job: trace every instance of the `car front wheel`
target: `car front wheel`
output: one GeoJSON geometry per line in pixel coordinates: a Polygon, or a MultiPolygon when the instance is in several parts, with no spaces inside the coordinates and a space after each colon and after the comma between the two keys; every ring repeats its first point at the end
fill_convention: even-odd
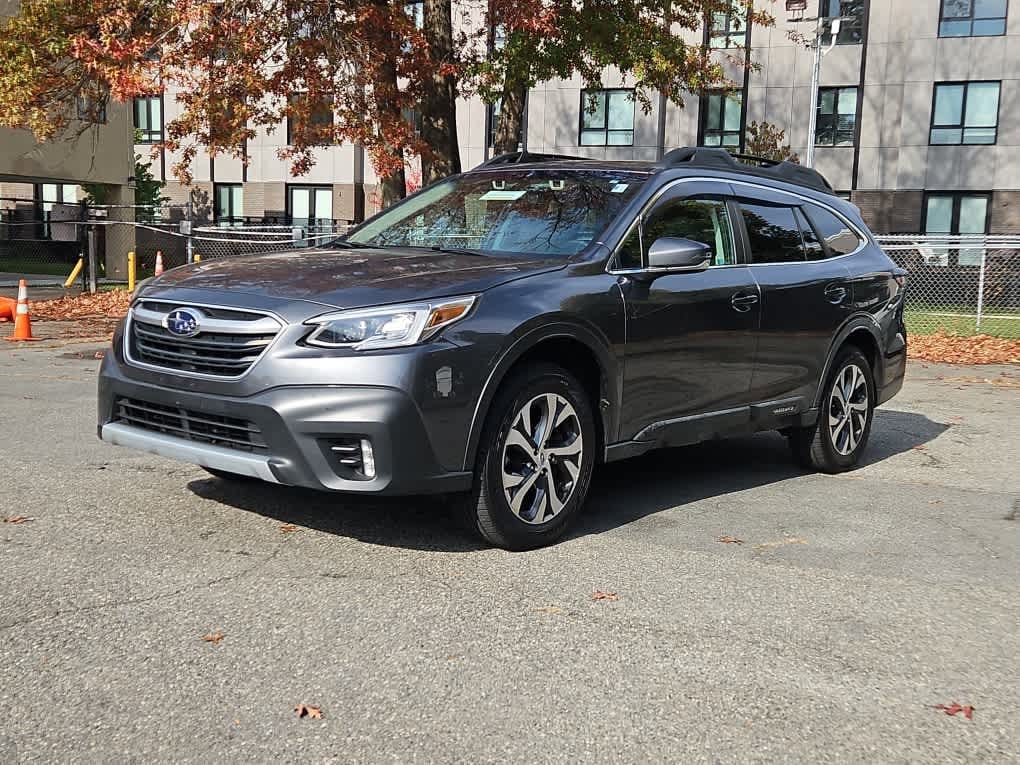
{"type": "Polygon", "coordinates": [[[804,467],[830,473],[848,471],[857,465],[869,439],[873,419],[876,396],[871,366],[865,356],[857,348],[847,347],[840,351],[836,358],[824,389],[817,423],[813,427],[795,429],[790,435],[790,443],[795,456],[804,467]]]}
{"type": "Polygon", "coordinates": [[[577,380],[564,369],[549,364],[534,364],[523,368],[506,382],[494,401],[479,449],[476,488],[467,503],[468,521],[491,544],[513,550],[531,549],[552,543],[562,535],[585,501],[596,455],[596,431],[589,398],[577,380]]]}

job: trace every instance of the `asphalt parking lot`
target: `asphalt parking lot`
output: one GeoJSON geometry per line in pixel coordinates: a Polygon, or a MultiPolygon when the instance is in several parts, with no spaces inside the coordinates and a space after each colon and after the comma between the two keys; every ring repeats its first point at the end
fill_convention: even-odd
{"type": "Polygon", "coordinates": [[[485,549],[455,530],[446,508],[432,500],[365,502],[264,485],[232,486],[189,466],[108,446],[95,438],[95,342],[0,347],[0,516],[33,519],[0,525],[0,763],[45,761],[636,762],[753,761],[1016,762],[1020,753],[1020,371],[1015,367],[952,367],[912,363],[903,393],[878,412],[866,467],[839,477],[805,474],[791,465],[783,438],[772,434],[663,452],[601,469],[580,528],[556,547],[522,554],[485,549]],[[954,702],[974,708],[971,720],[934,708],[954,702]],[[320,707],[322,719],[297,718],[298,703],[320,707]]]}

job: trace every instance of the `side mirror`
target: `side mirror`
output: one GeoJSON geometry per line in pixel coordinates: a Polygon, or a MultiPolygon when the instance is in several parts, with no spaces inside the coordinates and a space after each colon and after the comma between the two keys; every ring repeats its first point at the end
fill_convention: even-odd
{"type": "Polygon", "coordinates": [[[667,271],[674,272],[701,271],[707,269],[711,263],[712,253],[711,249],[708,245],[685,238],[663,237],[654,241],[648,251],[648,270],[653,271],[667,271]]]}

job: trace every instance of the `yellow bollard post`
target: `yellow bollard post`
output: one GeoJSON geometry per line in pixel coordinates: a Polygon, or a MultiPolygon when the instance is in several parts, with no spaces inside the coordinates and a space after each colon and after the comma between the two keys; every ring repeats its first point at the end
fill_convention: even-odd
{"type": "Polygon", "coordinates": [[[202,259],[202,256],[198,253],[194,253],[193,260],[194,263],[200,263],[202,259]]]}
{"type": "Polygon", "coordinates": [[[71,273],[64,284],[64,288],[67,289],[71,288],[74,283],[81,273],[84,267],[84,259],[80,257],[78,260],[71,273]]]}
{"type": "Polygon", "coordinates": [[[135,289],[136,275],[136,256],[134,251],[129,251],[127,258],[128,284],[128,289],[129,293],[133,293],[135,289]]]}

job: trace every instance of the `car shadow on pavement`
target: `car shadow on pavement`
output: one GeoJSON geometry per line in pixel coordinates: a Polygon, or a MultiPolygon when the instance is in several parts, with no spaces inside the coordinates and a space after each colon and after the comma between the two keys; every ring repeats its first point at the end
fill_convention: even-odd
{"type": "MultiPolygon", "coordinates": [[[[640,457],[599,467],[596,472],[588,504],[568,538],[607,532],[654,514],[696,501],[792,479],[805,474],[792,460],[785,438],[774,432],[655,451],[640,457]]],[[[189,489],[202,498],[279,521],[379,545],[438,552],[471,552],[487,547],[462,529],[451,503],[443,497],[366,498],[271,485],[255,481],[226,481],[213,477],[188,483],[189,489]]],[[[923,445],[937,437],[949,427],[916,413],[878,409],[864,465],[878,462],[923,445]]]]}

